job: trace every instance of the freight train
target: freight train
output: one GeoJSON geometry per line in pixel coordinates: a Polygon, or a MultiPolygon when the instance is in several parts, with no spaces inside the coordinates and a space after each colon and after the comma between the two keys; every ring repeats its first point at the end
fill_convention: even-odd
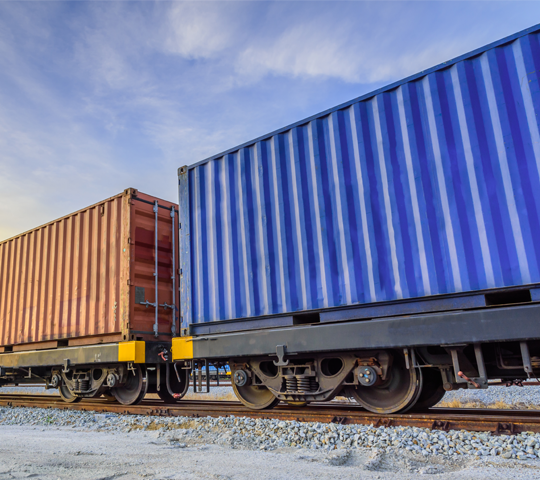
{"type": "Polygon", "coordinates": [[[178,169],[179,201],[177,205],[131,190],[0,244],[0,385],[42,384],[57,389],[66,402],[101,396],[126,404],[139,403],[147,393],[156,393],[167,402],[179,401],[191,385],[197,393],[209,389],[209,368],[230,369],[233,389],[241,402],[253,409],[273,408],[279,401],[300,406],[346,395],[370,411],[384,414],[432,407],[451,389],[487,389],[491,379],[514,384],[540,375],[540,26],[536,26],[207,159],[178,169]]]}

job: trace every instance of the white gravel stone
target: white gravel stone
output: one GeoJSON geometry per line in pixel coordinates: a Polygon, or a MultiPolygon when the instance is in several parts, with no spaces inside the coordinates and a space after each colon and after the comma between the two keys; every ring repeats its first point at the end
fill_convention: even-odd
{"type": "Polygon", "coordinates": [[[188,417],[158,417],[131,415],[107,414],[71,410],[1,407],[0,412],[0,426],[12,425],[65,427],[88,430],[116,432],[150,431],[157,439],[168,434],[170,443],[179,448],[184,448],[194,439],[202,439],[209,444],[224,444],[234,447],[269,451],[284,447],[319,449],[330,452],[335,451],[337,456],[331,462],[345,461],[351,450],[368,448],[374,452],[373,463],[377,461],[378,455],[403,450],[417,452],[425,456],[462,457],[484,456],[538,460],[540,456],[540,434],[524,433],[514,436],[503,435],[495,437],[487,433],[456,431],[445,432],[411,427],[378,427],[359,425],[344,425],[313,423],[303,423],[270,419],[256,419],[232,417],[213,418],[209,417],[194,418],[188,417]]]}
{"type": "Polygon", "coordinates": [[[500,402],[513,406],[523,408],[523,407],[540,406],[540,386],[525,386],[521,387],[515,386],[508,387],[504,386],[491,386],[487,389],[464,389],[447,392],[441,402],[449,402],[453,400],[457,400],[463,403],[471,402],[483,404],[487,406],[500,402]]]}

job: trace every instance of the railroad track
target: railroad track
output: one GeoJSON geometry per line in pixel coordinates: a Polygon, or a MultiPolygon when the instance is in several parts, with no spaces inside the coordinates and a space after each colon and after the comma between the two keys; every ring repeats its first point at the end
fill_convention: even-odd
{"type": "Polygon", "coordinates": [[[183,400],[176,404],[167,404],[159,400],[146,399],[139,405],[127,406],[98,399],[91,399],[74,404],[67,404],[57,395],[0,394],[0,406],[54,408],[111,413],[163,416],[213,417],[224,416],[243,416],[253,418],[272,418],[284,420],[296,420],[302,422],[315,422],[349,424],[372,424],[376,426],[413,426],[447,431],[452,430],[489,431],[495,434],[515,434],[523,432],[540,432],[540,411],[532,410],[466,409],[433,408],[423,412],[386,415],[378,415],[364,410],[360,407],[346,403],[314,404],[304,407],[293,407],[286,405],[279,405],[272,410],[260,411],[249,410],[239,402],[223,401],[203,401],[183,400]]]}

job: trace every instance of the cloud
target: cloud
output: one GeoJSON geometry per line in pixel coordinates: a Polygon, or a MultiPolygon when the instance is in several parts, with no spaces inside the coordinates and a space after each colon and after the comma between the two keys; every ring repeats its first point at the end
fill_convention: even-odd
{"type": "MultiPolygon", "coordinates": [[[[426,24],[421,34],[410,32],[410,25],[415,24],[415,16],[400,2],[380,6],[366,1],[360,4],[342,4],[343,8],[336,15],[336,10],[323,5],[310,15],[302,15],[302,21],[282,24],[282,30],[252,43],[239,53],[235,63],[238,74],[258,79],[266,75],[319,79],[338,79],[349,83],[370,84],[390,81],[412,74],[464,52],[469,48],[472,38],[478,36],[477,32],[456,37],[449,41],[448,36],[440,36],[438,40],[425,41],[434,25],[426,24]],[[403,43],[407,43],[407,48],[403,49],[403,43]]],[[[310,11],[306,6],[301,5],[303,14],[310,11]]]]}
{"type": "Polygon", "coordinates": [[[53,125],[37,125],[25,115],[17,115],[16,112],[3,110],[0,114],[0,151],[1,158],[0,191],[3,200],[0,204],[0,239],[9,237],[101,199],[101,193],[95,194],[93,187],[100,182],[104,189],[117,189],[114,179],[126,174],[113,166],[111,151],[91,138],[86,131],[79,131],[77,124],[68,129],[63,122],[53,125]]]}
{"type": "Polygon", "coordinates": [[[64,59],[73,70],[73,74],[80,77],[85,84],[92,87],[96,95],[105,95],[111,91],[126,90],[139,90],[145,87],[152,77],[151,72],[144,69],[145,59],[152,50],[152,42],[155,34],[152,28],[153,16],[146,8],[126,8],[120,1],[106,4],[96,3],[89,4],[84,15],[74,17],[68,24],[67,33],[73,37],[73,50],[64,53],[64,59]]]}
{"type": "Polygon", "coordinates": [[[532,3],[518,16],[513,4],[503,4],[498,22],[487,14],[499,8],[491,5],[474,10],[469,3],[451,7],[446,3],[433,7],[431,3],[340,2],[0,2],[0,240],[132,187],[173,201],[177,195],[176,168],[192,163],[432,65],[528,25],[532,3]]]}
{"type": "Polygon", "coordinates": [[[358,81],[358,61],[350,55],[351,48],[345,38],[329,38],[321,39],[320,30],[314,24],[310,26],[302,25],[294,26],[280,34],[277,38],[273,39],[265,45],[250,46],[240,53],[236,67],[239,75],[259,77],[266,75],[285,75],[295,77],[313,77],[326,78],[330,77],[339,78],[346,81],[358,81]]]}
{"type": "Polygon", "coordinates": [[[101,5],[57,25],[51,15],[45,15],[47,26],[40,25],[35,36],[32,27],[34,23],[40,24],[41,7],[28,11],[26,6],[1,5],[0,16],[0,241],[117,193],[130,186],[172,200],[176,199],[176,169],[182,164],[191,163],[214,152],[216,139],[225,137],[224,130],[211,132],[197,109],[197,94],[204,86],[202,82],[182,85],[191,81],[176,70],[182,63],[168,57],[172,75],[161,79],[163,67],[154,65],[154,57],[163,51],[162,35],[142,20],[148,12],[135,9],[127,11],[117,7],[104,11],[101,5]]]}
{"type": "Polygon", "coordinates": [[[282,77],[323,81],[334,79],[349,83],[371,84],[391,81],[414,73],[467,51],[477,38],[479,47],[487,36],[487,30],[460,28],[445,20],[444,11],[448,4],[436,3],[411,3],[399,2],[205,2],[172,3],[161,18],[164,26],[162,33],[150,33],[148,42],[157,50],[176,58],[191,61],[189,69],[203,65],[222,78],[217,84],[224,90],[231,90],[256,83],[267,77],[282,77]],[[411,29],[411,25],[418,25],[418,29],[411,29]]]}
{"type": "Polygon", "coordinates": [[[238,33],[243,26],[239,12],[241,5],[237,6],[220,2],[190,2],[186,3],[173,3],[167,15],[168,19],[166,32],[164,36],[164,51],[191,59],[205,59],[214,57],[237,42],[238,38],[238,33]]]}
{"type": "Polygon", "coordinates": [[[133,177],[132,172],[123,170],[121,163],[117,161],[115,149],[95,135],[95,129],[87,124],[80,99],[68,94],[74,87],[67,82],[74,66],[63,72],[67,59],[59,61],[55,53],[50,29],[32,27],[38,16],[50,20],[50,11],[45,15],[39,5],[22,16],[20,7],[2,5],[0,27],[0,241],[76,210],[122,190],[133,177]],[[45,49],[48,55],[40,56],[45,49]]]}

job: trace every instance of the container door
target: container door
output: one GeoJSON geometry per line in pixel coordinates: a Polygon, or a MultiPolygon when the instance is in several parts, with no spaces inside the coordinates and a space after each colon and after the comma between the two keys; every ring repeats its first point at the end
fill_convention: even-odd
{"type": "Polygon", "coordinates": [[[132,255],[130,284],[132,303],[132,311],[129,335],[130,339],[170,341],[171,337],[177,335],[179,330],[178,267],[177,253],[178,239],[178,209],[177,205],[138,192],[131,200],[132,215],[131,219],[132,245],[132,255]]]}

